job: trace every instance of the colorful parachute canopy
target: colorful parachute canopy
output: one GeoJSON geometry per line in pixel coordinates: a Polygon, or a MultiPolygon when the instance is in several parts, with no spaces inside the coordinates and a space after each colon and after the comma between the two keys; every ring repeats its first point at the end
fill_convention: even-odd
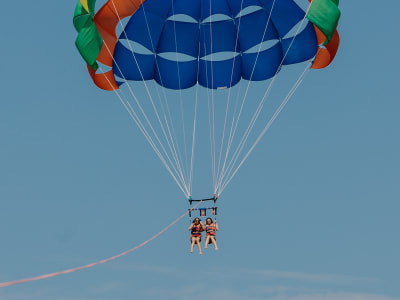
{"type": "Polygon", "coordinates": [[[293,0],[130,0],[109,0],[95,15],[94,10],[95,0],[80,0],[77,4],[74,17],[74,25],[78,33],[76,45],[88,65],[89,72],[97,86],[106,90],[116,90],[125,80],[154,80],[162,86],[172,89],[185,89],[197,84],[214,89],[233,86],[243,79],[256,81],[265,80],[274,76],[283,65],[293,64],[314,59],[313,68],[323,68],[331,63],[339,46],[339,36],[336,29],[340,14],[338,7],[338,0],[312,0],[306,14],[293,0]],[[116,34],[116,28],[122,19],[130,17],[119,37],[116,34]],[[98,62],[112,69],[102,73],[96,73],[98,62]]]}
{"type": "Polygon", "coordinates": [[[75,10],[73,21],[74,26],[78,32],[78,35],[76,39],[76,45],[80,53],[84,59],[91,68],[96,70],[98,67],[96,60],[100,52],[102,45],[103,41],[100,34],[97,29],[93,21],[95,0],[83,0],[78,2],[75,10]]]}

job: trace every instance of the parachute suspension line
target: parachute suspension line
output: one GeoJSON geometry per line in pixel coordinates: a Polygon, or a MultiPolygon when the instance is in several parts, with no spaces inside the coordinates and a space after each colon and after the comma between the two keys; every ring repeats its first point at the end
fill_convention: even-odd
{"type": "MultiPolygon", "coordinates": [[[[293,38],[279,66],[266,91],[263,96],[255,115],[254,115],[252,120],[248,128],[247,127],[248,130],[251,124],[251,128],[246,137],[244,142],[241,146],[239,152],[242,151],[242,150],[251,130],[254,126],[254,124],[258,117],[261,111],[266,99],[269,94],[278,73],[288,52],[289,52],[294,40],[298,33],[305,19],[305,16],[301,23],[298,28],[298,29],[293,38]]],[[[299,78],[295,84],[295,88],[293,92],[292,93],[293,87],[292,88],[288,95],[290,95],[285,104],[286,104],[297,88],[299,84],[303,81],[303,79],[305,71],[302,73],[299,78]],[[302,80],[299,82],[300,78],[302,80]]],[[[233,163],[229,165],[231,169],[226,173],[228,174],[232,171],[239,157],[239,153],[235,158],[235,159],[230,162],[233,163]]],[[[236,174],[236,173],[238,169],[247,158],[250,153],[255,146],[256,145],[253,146],[242,161],[237,169],[235,170],[233,175],[236,174]]],[[[263,132],[260,138],[264,135],[267,130],[272,123],[272,121],[271,124],[267,124],[268,128],[263,132]]],[[[282,107],[276,115],[276,117],[274,113],[273,119],[274,121],[279,112],[284,108],[282,107]]],[[[308,64],[305,70],[309,69],[310,64],[308,64]]],[[[256,144],[259,142],[259,138],[256,142],[256,144]]],[[[223,188],[227,187],[225,183],[223,188]]],[[[234,176],[230,176],[231,179],[234,176]]],[[[285,102],[285,100],[288,96],[284,99],[285,102]]],[[[231,180],[230,178],[229,181],[231,180]]]]}
{"type": "Polygon", "coordinates": [[[192,146],[191,151],[191,156],[190,173],[189,184],[189,188],[190,196],[192,193],[193,176],[194,170],[194,155],[195,143],[196,129],[197,115],[198,97],[199,83],[198,85],[199,74],[200,54],[200,40],[199,42],[198,55],[197,62],[198,60],[197,75],[197,82],[196,87],[195,104],[193,122],[192,146]]]}
{"type": "MultiPolygon", "coordinates": [[[[4,282],[0,282],[0,288],[20,284],[50,278],[79,271],[79,270],[88,269],[95,266],[106,263],[126,255],[144,246],[150,242],[158,237],[170,228],[187,215],[190,211],[186,211],[185,213],[180,216],[171,223],[156,234],[147,240],[136,246],[119,254],[113,256],[96,262],[81,266],[61,271],[28,278],[12,281],[4,282]]],[[[197,207],[201,202],[194,206],[197,207]]]]}
{"type": "MultiPolygon", "coordinates": [[[[169,165],[166,161],[162,154],[157,147],[150,135],[141,121],[139,117],[126,99],[126,98],[122,92],[123,97],[119,94],[118,90],[114,90],[114,92],[119,99],[122,104],[138,127],[154,151],[166,168],[183,193],[187,196],[189,196],[189,193],[186,187],[181,184],[182,180],[178,180],[175,174],[171,169],[169,165]]],[[[111,87],[112,84],[106,76],[106,78],[111,87]]],[[[103,72],[102,68],[100,66],[99,69],[103,72]]]]}
{"type": "MultiPolygon", "coordinates": [[[[175,154],[175,161],[179,168],[182,174],[184,169],[180,166],[184,164],[183,163],[181,154],[179,150],[179,145],[174,128],[170,111],[167,96],[165,90],[161,89],[163,91],[165,104],[168,114],[171,126],[169,125],[167,116],[165,110],[164,106],[160,98],[160,103],[164,116],[164,120],[166,124],[175,154]],[[172,129],[172,136],[171,133],[171,127],[172,129]]],[[[150,28],[147,18],[146,12],[143,6],[143,10],[146,23],[147,30],[151,44],[153,52],[155,56],[155,62],[158,74],[161,82],[161,86],[163,86],[163,82],[156,55],[156,50],[153,43],[151,35],[150,28]]],[[[178,75],[179,81],[179,86],[181,85],[180,80],[178,60],[177,58],[178,75]]],[[[177,45],[176,40],[176,36],[175,23],[174,21],[175,40],[175,44],[177,45]]],[[[181,89],[179,89],[181,97],[180,97],[182,101],[181,89]]],[[[186,152],[186,146],[185,147],[185,155],[187,158],[186,152]]],[[[187,169],[187,159],[186,160],[186,171],[187,169]]],[[[184,139],[185,145],[186,145],[186,141],[184,139]]],[[[181,177],[184,177],[183,173],[181,177]]],[[[159,88],[157,86],[157,91],[159,88]]],[[[188,180],[188,176],[186,179],[188,180]]],[[[177,54],[177,49],[176,52],[177,54]]]]}
{"type": "MultiPolygon", "coordinates": [[[[227,160],[234,137],[238,126],[245,102],[246,102],[247,96],[249,89],[251,81],[252,76],[253,76],[256,64],[258,60],[259,54],[261,50],[262,44],[263,41],[268,28],[275,5],[276,0],[274,0],[272,4],[270,13],[269,13],[267,22],[263,33],[257,53],[257,54],[249,80],[243,98],[237,119],[236,120],[233,132],[230,136],[224,162],[223,167],[221,171],[221,175],[219,179],[219,184],[221,183],[226,172],[225,170],[228,169],[232,161],[234,161],[235,155],[235,154],[240,155],[240,150],[238,153],[238,149],[240,149],[240,146],[243,140],[243,138],[246,134],[247,130],[246,131],[234,153],[230,162],[227,168],[226,167],[227,160]]],[[[234,120],[231,121],[234,122],[234,120]]]]}
{"type": "MultiPolygon", "coordinates": [[[[180,177],[182,176],[182,172],[178,173],[175,166],[172,163],[168,155],[167,154],[167,158],[171,165],[173,170],[175,171],[176,175],[174,174],[168,164],[162,156],[160,158],[173,178],[178,184],[178,185],[185,195],[185,196],[189,196],[191,194],[190,193],[186,184],[185,183],[184,178],[180,177]],[[180,182],[179,184],[178,182],[178,178],[177,180],[176,176],[179,178],[180,182]],[[183,185],[183,189],[182,187],[183,185]]],[[[133,109],[128,101],[128,104],[131,110],[133,111],[133,109]]],[[[159,156],[162,155],[158,150],[156,152],[159,156]]],[[[163,150],[165,151],[164,147],[163,150]]]]}
{"type": "MultiPolygon", "coordinates": [[[[176,53],[177,64],[178,80],[180,99],[181,120],[182,122],[182,133],[183,137],[184,149],[186,172],[187,178],[189,178],[188,162],[187,149],[186,137],[185,132],[184,111],[182,95],[181,84],[181,80],[179,64],[178,49],[177,37],[176,30],[176,25],[175,16],[173,22],[174,33],[174,37],[176,53]]],[[[174,8],[174,0],[171,0],[172,15],[176,16],[175,15],[174,8]]]]}
{"type": "Polygon", "coordinates": [[[194,154],[195,144],[196,128],[197,114],[198,94],[198,83],[196,87],[195,104],[194,112],[193,125],[192,143],[191,152],[190,170],[189,179],[189,190],[190,196],[192,193],[193,176],[194,168],[194,154]]]}
{"type": "MultiPolygon", "coordinates": [[[[208,113],[209,127],[210,145],[211,163],[213,182],[214,183],[216,179],[215,178],[215,174],[214,172],[215,168],[215,164],[213,152],[213,148],[212,131],[211,111],[210,106],[210,92],[211,91],[207,90],[207,101],[208,113]]],[[[207,87],[208,85],[208,80],[209,82],[208,74],[207,63],[206,65],[206,77],[207,87]]]]}
{"type": "MultiPolygon", "coordinates": [[[[214,189],[215,189],[216,176],[215,169],[216,162],[215,159],[215,139],[212,138],[215,137],[214,133],[213,104],[213,92],[211,89],[211,98],[209,90],[207,94],[208,100],[207,102],[208,108],[209,130],[210,140],[210,142],[211,160],[212,164],[212,174],[214,189]]],[[[209,79],[207,74],[207,83],[209,79]]],[[[206,72],[208,73],[207,66],[206,68],[206,72]]]]}
{"type": "MultiPolygon", "coordinates": [[[[121,71],[117,62],[113,59],[114,63],[122,75],[122,77],[128,88],[132,96],[137,104],[147,123],[156,138],[172,167],[179,178],[181,183],[185,188],[186,192],[184,192],[185,195],[189,193],[183,178],[179,174],[166,151],[163,145],[147,117],[138,100],[128,82],[121,71]]],[[[173,174],[171,169],[154,142],[145,128],[144,124],[140,120],[140,118],[135,112],[129,101],[125,100],[124,106],[129,113],[129,108],[136,117],[136,124],[140,123],[142,125],[138,127],[141,129],[142,133],[146,132],[145,136],[149,143],[172,176],[173,174]]],[[[111,56],[111,52],[105,43],[106,48],[111,56]]],[[[173,177],[176,182],[177,180],[175,174],[173,177]]],[[[182,191],[182,186],[179,184],[180,187],[182,191]]]]}
{"type": "Polygon", "coordinates": [[[291,98],[304,79],[306,75],[309,71],[312,63],[310,61],[309,63],[306,67],[303,72],[292,87],[288,94],[286,96],[283,101],[273,115],[266,125],[249,150],[234,171],[230,176],[218,190],[219,194],[223,193],[222,192],[226,187],[238,171],[245,161],[268,130],[279,114],[283,109],[287,103],[291,98]]]}
{"type": "MultiPolygon", "coordinates": [[[[228,165],[228,171],[231,166],[231,170],[232,170],[249,136],[251,131],[253,128],[266,100],[266,96],[264,96],[261,101],[256,111],[239,144],[233,156],[231,161],[228,165]]],[[[268,95],[276,78],[277,73],[278,73],[287,54],[293,42],[293,39],[292,41],[280,64],[280,65],[277,69],[277,71],[273,77],[270,84],[268,88],[268,92],[266,94],[268,95]]],[[[260,47],[256,58],[255,64],[254,64],[251,76],[252,77],[258,58],[260,51],[260,47]]],[[[270,15],[269,17],[266,28],[265,28],[262,40],[263,40],[265,34],[268,26],[268,22],[270,21],[270,15]]],[[[245,96],[246,98],[247,94],[250,84],[250,80],[246,90],[245,96]]],[[[297,30],[295,37],[296,36],[298,32],[297,30]]],[[[298,30],[301,26],[301,24],[298,28],[298,30]]],[[[229,171],[225,173],[229,173],[231,171],[229,171]]],[[[273,6],[275,3],[274,1],[273,6]]],[[[271,12],[272,14],[272,9],[271,12]]]]}
{"type": "MultiPolygon", "coordinates": [[[[166,124],[168,131],[170,137],[173,142],[173,137],[177,146],[176,146],[173,144],[172,143],[174,150],[176,147],[177,151],[177,153],[175,150],[175,155],[177,163],[180,167],[180,163],[178,162],[182,161],[178,143],[176,137],[176,135],[172,121],[171,113],[169,107],[167,100],[165,104],[167,110],[168,116],[165,112],[165,109],[161,101],[160,102],[160,106],[161,104],[164,115],[164,120],[166,124]],[[171,125],[169,125],[168,120],[168,118],[169,116],[169,121],[171,125]],[[172,129],[172,135],[171,132],[171,127],[172,129]],[[179,156],[179,160],[178,158],[179,156]]],[[[183,177],[182,171],[181,169],[181,173],[183,177]]],[[[157,85],[155,82],[154,84],[157,86],[157,85]]]]}
{"type": "Polygon", "coordinates": [[[187,144],[185,132],[186,132],[185,130],[184,111],[182,96],[182,92],[183,91],[179,90],[180,96],[180,107],[181,111],[182,129],[183,140],[184,146],[185,164],[186,168],[185,169],[187,178],[188,178],[189,181],[189,172],[188,165],[189,167],[188,161],[187,148],[187,144]]]}
{"type": "MultiPolygon", "coordinates": [[[[185,176],[183,175],[182,160],[180,153],[176,136],[172,121],[171,122],[172,131],[175,139],[175,143],[171,135],[170,127],[167,120],[164,108],[162,104],[161,99],[160,101],[162,110],[164,114],[164,120],[168,129],[169,136],[170,138],[171,144],[170,144],[159,116],[157,109],[152,100],[150,92],[143,77],[143,76],[130,43],[126,35],[124,28],[122,28],[129,45],[137,66],[140,72],[142,79],[147,91],[151,101],[154,110],[162,130],[165,138],[167,141],[177,167],[178,168],[182,178],[185,178],[182,180],[186,182],[185,176]],[[172,143],[172,148],[170,147],[172,143]]],[[[150,27],[148,21],[146,11],[142,6],[147,29],[153,52],[156,53],[156,50],[153,44],[150,31],[150,27]]],[[[159,70],[158,62],[155,53],[155,61],[161,82],[162,86],[163,84],[161,74],[159,70]]],[[[164,99],[169,113],[168,99],[165,92],[163,89],[164,99]]],[[[188,185],[184,183],[186,187],[188,185]]]]}
{"type": "MultiPolygon", "coordinates": [[[[166,125],[170,139],[171,139],[173,150],[174,148],[174,158],[176,163],[180,168],[180,174],[181,174],[183,178],[183,173],[180,161],[181,161],[181,157],[177,140],[173,124],[171,120],[173,120],[172,119],[169,107],[168,102],[169,101],[165,100],[165,105],[167,110],[168,116],[167,118],[167,115],[163,104],[161,98],[159,98],[160,100],[160,105],[162,109],[164,116],[164,121],[166,125]],[[170,122],[169,120],[168,122],[168,117],[169,117],[170,122]],[[172,129],[172,134],[171,131],[171,127],[172,129]],[[175,142],[174,144],[174,140],[175,138],[175,142]],[[176,147],[175,145],[176,142],[176,147]]],[[[158,84],[154,83],[155,86],[158,93],[159,94],[158,90],[159,88],[158,84]]],[[[188,190],[190,191],[189,187],[188,190]]]]}
{"type": "MultiPolygon", "coordinates": [[[[213,170],[215,169],[214,167],[215,163],[213,159],[214,157],[213,152],[212,133],[212,126],[210,108],[210,90],[208,89],[206,89],[207,93],[207,103],[208,111],[209,129],[210,143],[211,163],[211,167],[213,179],[213,183],[215,182],[215,178],[213,170]]],[[[206,87],[207,86],[208,87],[209,86],[208,67],[207,63],[205,63],[206,87]]],[[[204,45],[204,50],[205,58],[207,55],[207,49],[205,43],[204,45]]]]}
{"type": "MultiPolygon", "coordinates": [[[[125,96],[125,102],[119,97],[123,105],[137,125],[157,155],[165,166],[172,176],[174,180],[178,182],[175,176],[162,154],[148,132],[135,111],[128,100],[127,101],[125,96]]],[[[163,150],[172,167],[179,178],[179,176],[179,174],[172,163],[169,157],[164,148],[163,150]]],[[[130,88],[131,95],[137,100],[136,96],[130,88]]],[[[181,185],[182,184],[178,184],[182,191],[183,189],[181,185]]],[[[129,83],[124,79],[128,86],[129,88],[129,83]]],[[[181,177],[180,180],[181,183],[184,183],[181,177]]],[[[183,191],[185,195],[189,192],[183,191]]],[[[118,92],[116,90],[115,93],[119,96],[118,92]]],[[[111,84],[108,79],[107,80],[111,87],[111,84]]],[[[186,185],[185,187],[186,191],[187,191],[186,185]]],[[[103,72],[101,68],[99,69],[103,72]]]]}
{"type": "MultiPolygon", "coordinates": [[[[182,172],[179,168],[178,171],[175,166],[172,162],[164,146],[147,117],[138,100],[130,86],[128,81],[124,78],[123,78],[129,89],[131,94],[139,108],[144,116],[147,123],[159,144],[164,153],[164,154],[175,172],[180,180],[180,181],[185,188],[187,192],[186,191],[185,196],[188,191],[182,172]]],[[[166,166],[168,171],[170,171],[170,168],[168,164],[165,160],[161,153],[158,149],[157,146],[151,138],[145,127],[140,120],[140,117],[136,114],[134,109],[131,104],[127,99],[126,101],[126,105],[124,105],[126,109],[128,109],[135,114],[137,120],[139,120],[142,127],[150,138],[152,142],[151,145],[154,146],[153,148],[162,161],[166,166]]],[[[119,68],[117,64],[115,65],[119,68]]]]}
{"type": "MultiPolygon", "coordinates": [[[[256,121],[261,112],[263,106],[269,94],[277,75],[277,73],[276,73],[273,78],[259,105],[256,112],[249,125],[240,143],[240,149],[238,145],[238,147],[229,165],[228,166],[226,174],[225,172],[226,177],[230,177],[232,175],[229,175],[233,170],[238,159],[239,159],[239,155],[243,149],[245,144],[246,143],[250,133],[253,128],[256,121]]],[[[237,171],[233,172],[236,174],[237,171]]],[[[294,92],[290,95],[291,98],[291,96],[294,92]]]]}
{"type": "MultiPolygon", "coordinates": [[[[139,129],[145,137],[149,144],[153,149],[158,157],[159,157],[161,161],[165,166],[167,170],[178,185],[178,186],[186,196],[188,193],[187,189],[184,189],[181,184],[182,180],[179,181],[176,177],[174,173],[169,166],[160,152],[153,140],[138,116],[135,111],[131,106],[129,102],[128,100],[127,102],[125,95],[122,93],[124,97],[125,101],[122,98],[119,94],[117,90],[113,90],[127,111],[128,113],[137,125],[139,129]]],[[[111,84],[107,78],[107,80],[111,87],[111,84]]],[[[100,69],[103,73],[103,71],[100,66],[100,69]]],[[[175,169],[175,173],[177,173],[176,171],[175,169]]]]}
{"type": "MultiPolygon", "coordinates": [[[[303,19],[299,25],[295,34],[290,44],[281,61],[279,66],[262,98],[258,107],[238,146],[227,169],[231,169],[229,171],[224,173],[223,176],[230,173],[233,169],[235,164],[238,159],[241,152],[260,114],[267,98],[276,79],[276,77],[281,68],[286,57],[289,52],[292,45],[300,30],[306,18],[307,13],[310,8],[310,5],[307,11],[304,16],[303,19]]],[[[250,78],[252,77],[258,58],[260,51],[261,47],[260,45],[257,55],[253,68],[252,73],[250,78]]],[[[274,0],[273,4],[266,28],[269,22],[272,11],[275,2],[274,0]]],[[[246,97],[251,81],[249,81],[246,91],[245,96],[246,97]]],[[[264,31],[263,40],[267,29],[267,27],[264,31]]],[[[235,175],[237,171],[234,171],[235,175]]]]}
{"type": "MultiPolygon", "coordinates": [[[[164,89],[161,88],[164,96],[165,105],[166,105],[169,118],[171,124],[170,128],[164,106],[160,97],[159,96],[160,104],[162,111],[164,115],[164,121],[168,130],[169,137],[172,145],[173,150],[170,148],[171,153],[173,153],[175,162],[180,170],[182,178],[184,177],[181,165],[181,160],[182,161],[174,128],[172,120],[170,113],[168,102],[168,98],[164,89]],[[173,137],[171,134],[171,129],[172,127],[172,131],[173,137]]],[[[155,59],[156,68],[161,82],[161,86],[163,86],[163,82],[158,63],[156,52],[151,36],[150,27],[148,21],[146,11],[142,6],[146,25],[146,26],[153,53],[154,53],[155,59]]],[[[159,87],[157,84],[155,84],[158,95],[159,95],[159,87]]],[[[167,142],[169,140],[166,138],[167,142]]]]}
{"type": "MultiPolygon", "coordinates": [[[[241,5],[237,29],[237,33],[235,42],[234,55],[233,59],[231,75],[229,89],[228,93],[226,109],[225,113],[223,129],[221,141],[221,145],[219,155],[218,165],[216,179],[217,177],[217,187],[218,185],[218,181],[220,174],[220,167],[222,156],[223,147],[225,138],[225,134],[227,119],[230,101],[233,77],[234,69],[236,57],[236,52],[238,44],[238,40],[240,28],[243,4],[243,0],[241,2],[241,5]]],[[[213,192],[216,193],[216,190],[213,192]]]]}
{"type": "MultiPolygon", "coordinates": [[[[149,89],[144,79],[142,72],[138,63],[134,52],[132,46],[122,25],[121,19],[115,6],[114,1],[112,1],[116,15],[118,16],[119,22],[124,34],[138,69],[142,78],[142,80],[148,95],[154,111],[157,117],[157,119],[160,125],[166,141],[174,159],[176,167],[178,168],[178,172],[176,169],[162,143],[150,122],[147,116],[139,102],[135,96],[128,82],[124,77],[117,63],[113,59],[123,77],[123,78],[136,102],[136,103],[143,115],[157,140],[164,152],[169,161],[177,174],[180,174],[179,177],[187,192],[189,194],[185,178],[183,174],[181,165],[177,156],[175,146],[171,137],[171,144],[162,123],[157,109],[155,105],[149,89]]],[[[148,30],[149,30],[147,19],[145,17],[148,30]]],[[[108,50],[110,54],[112,53],[108,50]]],[[[163,95],[166,97],[166,94],[163,95]]]]}
{"type": "MultiPolygon", "coordinates": [[[[312,62],[309,62],[303,72],[299,77],[285,98],[263,130],[251,147],[240,163],[231,176],[227,179],[223,185],[223,187],[219,189],[219,194],[222,192],[237,172],[247,158],[261,139],[272,124],[273,122],[293,95],[304,79],[307,72],[309,72],[312,62]]],[[[263,99],[267,97],[267,93],[269,93],[269,89],[264,93],[263,99]]],[[[285,58],[293,42],[293,39],[285,55],[285,58]]],[[[316,56],[320,50],[318,48],[316,56]]],[[[297,36],[298,32],[297,30],[295,37],[297,36]]],[[[299,28],[302,26],[300,24],[299,28]]],[[[284,57],[282,61],[283,63],[284,57]]],[[[275,79],[276,73],[274,77],[275,79]]]]}
{"type": "MultiPolygon", "coordinates": [[[[224,172],[228,156],[233,140],[233,136],[232,136],[234,129],[235,117],[237,114],[239,102],[241,87],[241,85],[239,85],[238,91],[236,97],[235,105],[234,110],[232,117],[232,121],[231,123],[229,135],[225,153],[224,163],[221,170],[221,175],[224,172]]],[[[220,175],[219,177],[218,184],[219,185],[221,180],[223,176],[220,175]]]]}
{"type": "Polygon", "coordinates": [[[214,194],[215,194],[217,187],[216,166],[216,151],[215,130],[215,115],[214,94],[214,89],[213,56],[213,45],[212,24],[212,0],[209,1],[210,5],[210,38],[210,56],[211,78],[211,86],[212,92],[211,90],[212,98],[211,96],[212,109],[211,114],[212,112],[212,151],[213,159],[212,157],[213,165],[213,174],[214,194]]]}

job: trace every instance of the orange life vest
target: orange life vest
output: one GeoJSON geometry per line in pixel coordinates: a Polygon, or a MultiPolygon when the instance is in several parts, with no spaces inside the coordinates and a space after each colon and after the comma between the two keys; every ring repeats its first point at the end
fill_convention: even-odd
{"type": "Polygon", "coordinates": [[[216,231],[215,224],[212,223],[208,225],[206,223],[206,231],[207,235],[215,236],[216,233],[214,232],[216,231]]]}
{"type": "Polygon", "coordinates": [[[191,230],[191,236],[194,237],[201,237],[201,225],[193,225],[192,229],[191,230]]]}

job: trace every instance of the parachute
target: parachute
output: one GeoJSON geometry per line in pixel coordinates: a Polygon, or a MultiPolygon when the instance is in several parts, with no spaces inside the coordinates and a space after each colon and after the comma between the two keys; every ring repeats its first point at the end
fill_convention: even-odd
{"type": "Polygon", "coordinates": [[[96,12],[96,0],[79,0],[76,6],[73,21],[77,31],[76,46],[87,65],[88,71],[94,83],[101,89],[114,92],[182,191],[189,200],[192,194],[196,132],[209,132],[210,154],[213,189],[210,194],[220,195],[276,118],[302,81],[309,69],[319,69],[327,67],[335,57],[340,41],[337,29],[340,13],[338,0],[131,0],[109,0],[96,12]],[[264,115],[265,105],[278,74],[284,67],[306,62],[306,67],[280,104],[273,106],[271,112],[264,115]],[[256,102],[247,100],[253,93],[252,85],[265,82],[256,102]],[[256,135],[252,131],[260,116],[268,116],[262,119],[262,126],[256,135]],[[198,121],[208,119],[208,129],[199,126],[198,121]],[[207,103],[208,113],[202,110],[200,103],[207,103]],[[246,116],[246,107],[253,111],[246,116]]]}

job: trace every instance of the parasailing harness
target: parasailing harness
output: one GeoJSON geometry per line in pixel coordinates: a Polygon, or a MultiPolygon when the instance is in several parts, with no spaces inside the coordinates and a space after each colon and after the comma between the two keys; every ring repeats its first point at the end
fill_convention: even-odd
{"type": "Polygon", "coordinates": [[[194,200],[190,195],[188,199],[190,207],[188,210],[189,218],[191,218],[193,210],[194,211],[199,211],[199,215],[200,217],[204,217],[207,216],[207,211],[211,211],[212,215],[215,216],[217,215],[217,211],[216,202],[218,198],[218,197],[215,193],[212,198],[202,199],[194,200]],[[206,207],[192,208],[192,203],[195,202],[203,202],[205,201],[212,201],[214,202],[214,206],[210,207],[206,207]]]}

